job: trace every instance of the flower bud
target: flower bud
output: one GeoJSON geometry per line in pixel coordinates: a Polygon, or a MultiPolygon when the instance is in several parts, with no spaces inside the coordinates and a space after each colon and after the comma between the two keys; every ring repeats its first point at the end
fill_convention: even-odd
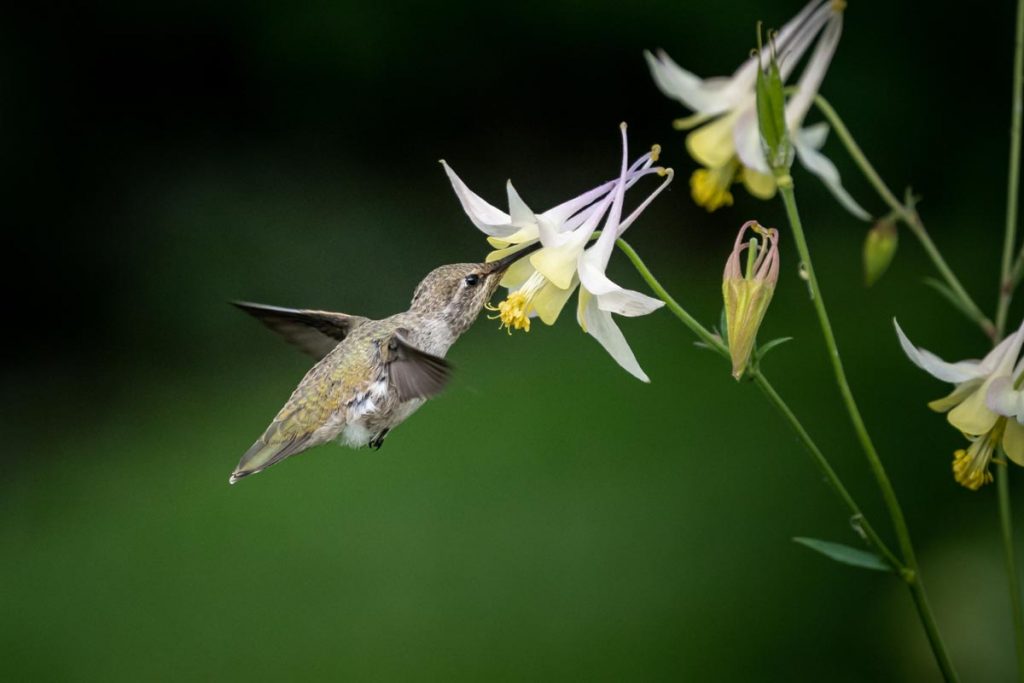
{"type": "Polygon", "coordinates": [[[772,298],[779,273],[778,230],[766,229],[755,221],[748,221],[741,228],[725,267],[723,277],[723,292],[728,345],[732,361],[732,376],[739,380],[748,365],[755,343],[757,333],[772,298]],[[744,243],[744,236],[748,228],[762,237],[762,243],[755,237],[744,243]],[[741,262],[744,250],[748,250],[745,259],[745,263],[741,262]]]}
{"type": "Polygon", "coordinates": [[[889,216],[879,220],[868,232],[864,243],[863,254],[865,285],[871,287],[885,272],[894,258],[898,244],[898,232],[896,223],[893,217],[889,216]]]}

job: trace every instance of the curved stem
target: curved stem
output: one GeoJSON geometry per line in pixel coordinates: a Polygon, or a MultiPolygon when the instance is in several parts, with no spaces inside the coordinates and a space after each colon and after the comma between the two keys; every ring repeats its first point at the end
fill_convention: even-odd
{"type": "Polygon", "coordinates": [[[863,152],[836,111],[822,95],[818,94],[815,98],[815,104],[826,118],[863,174],[882,199],[890,208],[907,226],[919,241],[947,286],[959,301],[965,313],[991,338],[995,338],[996,327],[977,305],[964,288],[945,260],[938,248],[932,240],[916,209],[911,204],[900,202],[887,186],[863,152]]]}
{"type": "Polygon", "coordinates": [[[1012,257],[1016,236],[1016,228],[1018,213],[1018,194],[1020,178],[1020,164],[1022,117],[1024,113],[1022,102],[1024,98],[1024,0],[1018,2],[1016,26],[1012,105],[1011,112],[1011,139],[1009,155],[1006,220],[998,303],[996,317],[996,334],[1001,337],[1005,329],[1007,315],[1014,288],[1012,277],[1012,257]]]}
{"type": "Polygon", "coordinates": [[[1019,680],[1024,681],[1024,612],[1022,606],[1020,576],[1017,570],[1009,488],[1009,467],[1006,463],[997,466],[997,480],[1001,533],[1012,608],[1019,680]]]}
{"type": "Polygon", "coordinates": [[[904,575],[940,668],[947,681],[958,680],[937,628],[921,579],[918,565],[905,518],[894,489],[877,452],[857,405],[845,372],[820,287],[817,280],[796,203],[792,178],[786,172],[776,173],[776,179],[811,292],[813,302],[839,389],[850,419],[880,490],[893,525],[907,570],[904,575]]]}
{"type": "MultiPolygon", "coordinates": [[[[790,425],[811,456],[815,464],[851,514],[851,520],[856,529],[860,530],[869,544],[882,555],[898,574],[905,577],[906,568],[882,540],[868,522],[860,508],[822,452],[796,416],[760,370],[748,370],[760,390],[790,425]]],[[[719,337],[708,330],[684,309],[665,289],[630,245],[620,238],[617,242],[618,247],[627,257],[654,293],[665,303],[667,308],[702,341],[729,361],[729,350],[719,337]]]]}

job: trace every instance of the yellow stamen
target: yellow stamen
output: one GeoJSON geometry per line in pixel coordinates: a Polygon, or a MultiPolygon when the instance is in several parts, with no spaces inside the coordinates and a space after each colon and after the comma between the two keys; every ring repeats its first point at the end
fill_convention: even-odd
{"type": "Polygon", "coordinates": [[[510,335],[513,329],[529,332],[531,323],[530,316],[534,308],[533,299],[546,283],[546,279],[538,272],[534,272],[521,288],[512,293],[495,307],[489,304],[484,305],[488,310],[495,311],[496,315],[487,317],[492,320],[500,320],[499,329],[506,329],[510,335]]]}
{"type": "Polygon", "coordinates": [[[734,159],[728,163],[718,168],[702,168],[693,172],[690,182],[692,197],[697,204],[712,212],[723,206],[731,206],[733,202],[733,196],[729,189],[739,169],[738,160],[734,159]]]}
{"type": "Polygon", "coordinates": [[[845,0],[832,0],[831,6],[833,11],[838,13],[843,12],[846,8],[847,4],[845,0]]]}
{"type": "Polygon", "coordinates": [[[660,156],[661,151],[661,147],[659,144],[655,144],[651,147],[651,151],[650,153],[652,162],[657,162],[660,156]]]}
{"type": "Polygon", "coordinates": [[[989,469],[993,452],[1000,440],[1005,427],[1005,418],[1001,418],[989,432],[975,439],[968,449],[959,449],[954,454],[954,461],[952,467],[955,480],[965,487],[971,490],[979,490],[983,485],[993,482],[993,477],[989,469]]]}

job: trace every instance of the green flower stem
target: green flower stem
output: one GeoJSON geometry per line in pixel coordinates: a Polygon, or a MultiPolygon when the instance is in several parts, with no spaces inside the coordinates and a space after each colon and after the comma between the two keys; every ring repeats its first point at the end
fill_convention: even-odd
{"type": "Polygon", "coordinates": [[[939,633],[926,595],[909,532],[899,501],[869,434],[855,400],[842,364],[839,351],[814,269],[796,203],[792,178],[786,171],[776,172],[776,180],[804,269],[837,383],[852,424],[880,489],[898,539],[906,570],[902,573],[911,593],[938,664],[946,681],[956,681],[957,677],[939,633]]]}
{"type": "Polygon", "coordinates": [[[997,481],[1000,518],[1006,570],[1009,580],[1009,589],[1013,616],[1015,639],[1015,645],[1018,661],[1018,675],[1020,680],[1024,682],[1024,612],[1022,608],[1020,581],[1016,562],[1009,487],[1009,466],[1007,462],[997,466],[997,481]]]}
{"type": "Polygon", "coordinates": [[[1002,336],[1005,329],[1009,306],[1014,289],[1014,283],[1012,279],[1012,260],[1016,237],[1016,227],[1018,215],[1018,193],[1020,178],[1021,137],[1024,93],[1024,1],[1019,0],[1017,11],[1011,119],[1011,140],[1009,156],[1006,220],[998,303],[996,317],[996,328],[998,336],[1002,336]]]}
{"type": "MultiPolygon", "coordinates": [[[[1019,275],[1015,275],[1015,270],[1019,270],[1020,256],[1014,264],[1012,257],[1016,239],[1020,169],[1022,121],[1024,117],[1024,0],[1019,0],[1017,7],[1011,117],[1011,136],[1008,167],[1006,221],[996,319],[996,341],[1002,338],[1005,329],[1010,303],[1019,275]]],[[[1019,680],[1024,681],[1024,608],[1022,608],[1020,578],[1016,565],[1009,485],[1008,463],[997,467],[999,510],[1002,536],[1013,620],[1019,680]]]]}
{"type": "MultiPolygon", "coordinates": [[[[855,528],[862,532],[869,544],[886,559],[896,572],[905,578],[906,569],[903,564],[887,546],[869,523],[856,502],[815,442],[786,403],[759,369],[748,368],[746,375],[751,376],[766,397],[788,422],[812,457],[814,462],[849,511],[855,528]]],[[[704,343],[726,360],[730,361],[729,351],[718,335],[712,333],[680,306],[655,277],[632,247],[621,238],[617,240],[618,247],[627,257],[651,289],[666,305],[669,310],[704,343]]]]}
{"type": "MultiPolygon", "coordinates": [[[[996,327],[971,298],[949,266],[930,236],[918,213],[911,203],[900,202],[887,186],[867,158],[833,107],[820,94],[815,96],[815,104],[829,122],[853,159],[869,182],[888,206],[907,226],[919,241],[947,286],[960,302],[965,312],[991,339],[996,337],[996,327]]],[[[1024,251],[1020,257],[1024,260],[1024,251]]]]}

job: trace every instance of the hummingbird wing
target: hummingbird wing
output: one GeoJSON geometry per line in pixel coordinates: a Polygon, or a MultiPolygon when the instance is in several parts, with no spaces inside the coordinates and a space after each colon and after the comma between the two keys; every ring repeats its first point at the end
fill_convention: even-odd
{"type": "Polygon", "coordinates": [[[369,320],[368,318],[327,311],[287,308],[244,302],[232,302],[235,306],[256,318],[266,326],[279,334],[286,340],[318,360],[325,356],[354,329],[369,320]]]}
{"type": "Polygon", "coordinates": [[[403,402],[417,398],[426,399],[438,394],[445,387],[451,376],[452,366],[445,360],[415,347],[406,339],[405,330],[400,330],[388,339],[386,364],[388,363],[390,380],[397,392],[399,400],[403,402]]]}

